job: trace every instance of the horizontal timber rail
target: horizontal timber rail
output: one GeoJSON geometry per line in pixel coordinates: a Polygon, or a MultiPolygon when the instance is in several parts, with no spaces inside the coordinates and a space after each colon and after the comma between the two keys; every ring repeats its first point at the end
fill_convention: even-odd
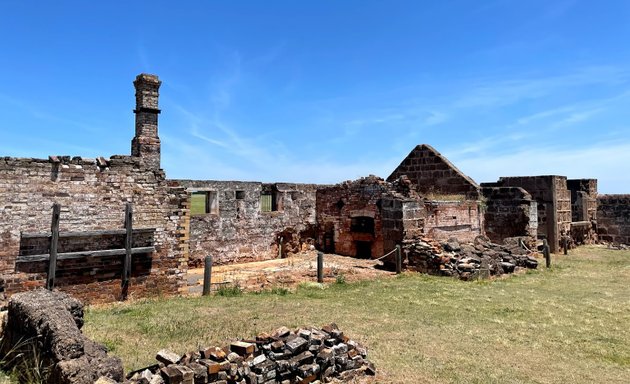
{"type": "MultiPolygon", "coordinates": [[[[57,254],[57,260],[75,259],[85,257],[99,257],[121,255],[125,255],[127,250],[123,248],[119,249],[100,250],[92,251],[84,251],[60,253],[57,254]]],[[[46,261],[50,259],[50,254],[40,254],[36,255],[19,256],[15,263],[46,261]]],[[[151,246],[146,247],[139,247],[131,248],[131,254],[151,253],[155,251],[155,247],[151,246]]]]}
{"type": "MultiPolygon", "coordinates": [[[[91,237],[96,236],[119,235],[126,235],[126,229],[116,229],[114,230],[103,230],[83,231],[63,232],[59,232],[59,238],[78,237],[91,237]]],[[[52,232],[43,232],[41,233],[22,233],[21,237],[26,239],[31,238],[52,237],[52,232]]],[[[154,232],[156,228],[137,228],[132,230],[134,234],[149,233],[154,232]]]]}
{"type": "Polygon", "coordinates": [[[50,290],[54,289],[57,269],[57,260],[74,259],[89,257],[122,256],[121,291],[121,299],[125,300],[128,294],[132,265],[132,255],[152,253],[156,250],[154,246],[132,247],[134,235],[155,232],[155,228],[147,228],[133,229],[133,211],[131,202],[126,204],[124,218],[124,228],[120,229],[67,232],[59,232],[59,225],[61,208],[60,204],[54,203],[52,209],[51,232],[35,233],[22,233],[22,238],[47,238],[49,245],[49,253],[30,255],[21,255],[16,258],[16,263],[23,263],[48,261],[48,268],[46,282],[46,288],[50,290]],[[79,251],[69,252],[58,252],[59,238],[102,236],[107,235],[124,235],[124,248],[79,251]]]}

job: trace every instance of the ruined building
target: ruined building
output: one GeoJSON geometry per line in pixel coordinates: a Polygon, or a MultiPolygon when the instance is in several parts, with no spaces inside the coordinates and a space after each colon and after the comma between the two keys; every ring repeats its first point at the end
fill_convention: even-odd
{"type": "Polygon", "coordinates": [[[175,294],[184,288],[188,254],[187,241],[189,221],[188,197],[184,188],[171,186],[160,167],[160,143],[157,130],[158,114],[158,91],[161,83],[155,75],[138,75],[134,83],[136,90],[136,126],[130,156],[115,155],[108,158],[85,158],[65,156],[51,156],[47,159],[0,157],[0,288],[6,295],[45,285],[51,234],[51,217],[53,203],[60,204],[58,260],[55,286],[88,301],[114,301],[121,297],[121,278],[125,239],[124,220],[126,203],[132,203],[133,211],[134,242],[133,247],[142,252],[133,255],[128,295],[143,296],[149,294],[175,294]]]}
{"type": "Polygon", "coordinates": [[[313,247],[344,255],[376,258],[404,241],[426,236],[441,242],[453,237],[464,243],[484,234],[497,243],[515,237],[532,246],[545,237],[555,253],[565,237],[578,244],[593,241],[597,236],[606,241],[630,243],[630,197],[626,195],[598,195],[596,179],[568,180],[562,176],[501,177],[497,182],[478,185],[429,145],[417,145],[385,181],[374,176],[333,185],[201,180],[168,180],[160,164],[160,143],[158,128],[160,81],[156,75],[140,74],[134,82],[136,92],[135,133],[131,143],[131,155],[90,158],[51,155],[46,159],[0,157],[0,290],[4,295],[46,285],[52,244],[57,244],[57,263],[54,286],[90,302],[114,301],[126,295],[137,296],[178,293],[184,291],[187,268],[200,266],[205,255],[212,255],[218,264],[270,259],[313,247]],[[121,284],[125,260],[131,260],[130,275],[126,288],[121,284]],[[60,204],[58,241],[53,211],[53,204],[60,204]],[[128,216],[125,220],[127,204],[131,204],[128,216]]]}

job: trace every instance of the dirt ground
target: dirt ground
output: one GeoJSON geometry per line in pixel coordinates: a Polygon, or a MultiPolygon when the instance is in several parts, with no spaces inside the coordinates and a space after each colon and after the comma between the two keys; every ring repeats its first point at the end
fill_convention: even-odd
{"type": "MultiPolygon", "coordinates": [[[[265,261],[226,265],[212,266],[212,290],[216,290],[223,286],[237,286],[246,291],[258,291],[277,287],[290,289],[304,282],[317,282],[317,253],[313,251],[308,251],[285,258],[265,261]]],[[[393,272],[382,269],[382,262],[373,260],[360,259],[332,254],[324,254],[324,282],[329,283],[341,278],[349,282],[393,275],[393,272]]],[[[203,289],[203,268],[188,270],[188,280],[189,294],[193,295],[200,294],[203,289]]]]}

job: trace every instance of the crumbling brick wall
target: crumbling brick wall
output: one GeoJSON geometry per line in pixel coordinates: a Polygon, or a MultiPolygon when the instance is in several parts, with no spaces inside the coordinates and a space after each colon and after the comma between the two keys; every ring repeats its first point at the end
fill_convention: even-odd
{"type": "Polygon", "coordinates": [[[598,229],[598,236],[600,240],[615,243],[630,244],[630,195],[613,194],[609,195],[598,195],[597,223],[598,229]]]}
{"type": "Polygon", "coordinates": [[[402,219],[402,201],[388,194],[392,189],[390,184],[374,175],[354,181],[349,181],[325,188],[320,188],[317,192],[317,218],[325,251],[350,256],[373,258],[381,256],[392,249],[384,249],[385,235],[388,235],[389,246],[399,238],[397,231],[392,231],[402,219]]]}
{"type": "Polygon", "coordinates": [[[573,179],[567,181],[567,186],[571,194],[572,221],[571,226],[571,237],[574,243],[578,245],[585,244],[590,244],[597,241],[597,179],[573,179]]]}
{"type": "MultiPolygon", "coordinates": [[[[133,203],[133,228],[150,228],[150,238],[137,237],[136,242],[150,242],[156,251],[132,257],[131,279],[127,295],[142,296],[177,293],[186,288],[184,278],[187,269],[189,212],[187,194],[183,188],[169,185],[160,166],[160,141],[158,135],[158,91],[161,83],[156,75],[142,74],[136,77],[134,84],[136,89],[135,132],[131,147],[132,156],[113,156],[109,159],[101,158],[93,159],[65,156],[51,156],[47,159],[16,158],[6,157],[0,159],[0,288],[5,295],[44,286],[47,261],[33,262],[20,266],[16,262],[20,255],[47,254],[46,244],[51,226],[52,206],[56,203],[61,205],[60,224],[60,232],[78,232],[122,229],[124,224],[125,203],[133,203]]],[[[59,260],[56,287],[72,293],[87,302],[107,302],[121,298],[122,257],[84,257],[71,260],[59,260]]],[[[101,236],[60,240],[60,251],[92,251],[95,247],[114,246],[118,240],[101,236]]]]}
{"type": "Polygon", "coordinates": [[[571,225],[571,203],[570,192],[567,188],[567,181],[566,176],[548,175],[544,176],[502,177],[495,183],[483,183],[481,187],[520,187],[527,191],[538,203],[538,235],[547,239],[549,243],[551,252],[557,253],[560,250],[561,238],[563,234],[569,234],[571,225]]]}
{"type": "Polygon", "coordinates": [[[596,221],[597,217],[597,198],[598,194],[597,187],[597,179],[569,179],[567,182],[567,187],[571,193],[572,219],[573,222],[588,221],[596,221]]]}
{"type": "Polygon", "coordinates": [[[392,182],[405,174],[416,187],[418,193],[430,197],[430,195],[464,195],[474,200],[478,198],[479,194],[479,187],[471,178],[467,176],[458,169],[447,159],[429,145],[423,144],[415,147],[386,180],[392,182]]]}
{"type": "Polygon", "coordinates": [[[318,190],[317,197],[317,220],[324,239],[325,250],[343,255],[376,258],[392,250],[396,245],[425,235],[440,241],[455,238],[461,241],[471,241],[477,236],[483,234],[483,220],[477,200],[428,200],[416,193],[416,188],[405,175],[391,184],[375,176],[371,176],[354,181],[348,181],[331,187],[318,190]],[[361,221],[369,222],[370,231],[365,231],[358,227],[361,221]]]}
{"type": "Polygon", "coordinates": [[[478,201],[474,200],[452,201],[429,200],[424,202],[425,215],[423,231],[424,235],[440,241],[456,238],[458,241],[467,242],[473,241],[476,237],[483,234],[483,216],[478,201]]]}
{"type": "Polygon", "coordinates": [[[537,203],[523,188],[517,187],[482,187],[482,193],[485,199],[484,218],[484,227],[486,235],[492,241],[501,244],[505,238],[522,237],[527,244],[533,245],[536,239],[538,226],[537,207],[537,203]]]}
{"type": "MultiPolygon", "coordinates": [[[[135,296],[176,293],[184,286],[183,278],[186,272],[187,244],[181,237],[186,231],[188,217],[187,196],[184,189],[169,187],[162,172],[146,167],[140,158],[127,156],[114,156],[100,167],[94,159],[68,158],[61,157],[59,163],[41,159],[0,158],[0,265],[5,292],[10,293],[45,285],[46,262],[40,262],[26,270],[15,265],[23,242],[22,234],[50,232],[52,205],[58,202],[61,206],[60,231],[84,231],[123,228],[125,204],[130,201],[133,205],[135,228],[155,228],[152,241],[156,249],[155,253],[136,258],[133,266],[129,294],[135,296]]],[[[116,301],[120,296],[121,257],[59,260],[56,286],[88,302],[116,301]]],[[[71,248],[79,244],[66,244],[71,248]]],[[[88,238],[80,241],[96,241],[88,238]]]]}
{"type": "Polygon", "coordinates": [[[317,235],[313,228],[316,224],[315,213],[315,196],[318,185],[285,183],[265,184],[258,182],[173,180],[171,181],[187,189],[189,194],[194,191],[213,193],[216,199],[213,212],[191,216],[190,225],[190,266],[201,266],[206,255],[213,255],[213,263],[220,264],[265,260],[278,257],[280,253],[285,256],[290,252],[299,252],[301,245],[317,235]],[[261,193],[273,193],[273,211],[263,212],[261,208],[261,193]]]}

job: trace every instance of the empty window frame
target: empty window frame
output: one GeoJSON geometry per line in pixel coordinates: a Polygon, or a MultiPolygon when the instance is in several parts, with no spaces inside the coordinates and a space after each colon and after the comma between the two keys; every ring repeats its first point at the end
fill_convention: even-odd
{"type": "Polygon", "coordinates": [[[216,191],[197,191],[191,193],[191,215],[218,214],[219,212],[218,199],[218,195],[216,191]]]}
{"type": "Polygon", "coordinates": [[[261,195],[260,204],[261,202],[261,212],[269,212],[276,211],[277,209],[276,205],[275,196],[273,193],[268,193],[262,192],[261,195]]]}

